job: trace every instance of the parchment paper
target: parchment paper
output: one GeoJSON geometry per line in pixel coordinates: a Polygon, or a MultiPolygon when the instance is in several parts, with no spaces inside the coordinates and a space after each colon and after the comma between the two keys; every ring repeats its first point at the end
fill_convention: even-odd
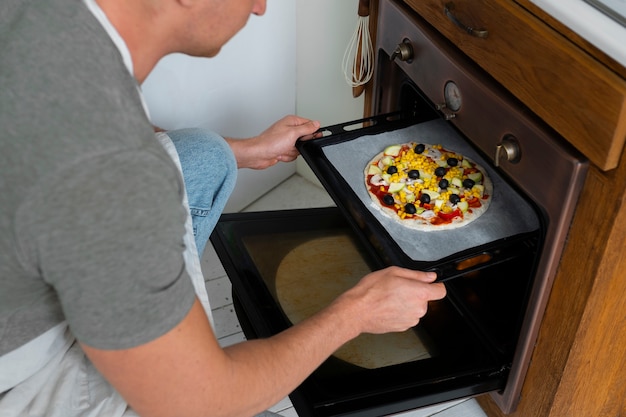
{"type": "Polygon", "coordinates": [[[497,174],[489,164],[444,120],[434,120],[406,128],[374,135],[362,136],[353,140],[325,146],[322,152],[339,172],[364,205],[385,228],[404,253],[415,261],[435,261],[463,250],[522,233],[535,231],[541,226],[533,208],[497,174]],[[367,163],[388,145],[411,142],[440,145],[450,150],[467,156],[486,170],[493,183],[493,194],[491,203],[487,211],[479,218],[465,226],[457,229],[437,231],[418,231],[405,228],[384,215],[371,199],[365,186],[363,173],[367,163]]]}

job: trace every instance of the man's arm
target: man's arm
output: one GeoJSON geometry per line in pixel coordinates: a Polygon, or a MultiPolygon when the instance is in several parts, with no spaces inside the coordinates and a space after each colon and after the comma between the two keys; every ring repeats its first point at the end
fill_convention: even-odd
{"type": "Polygon", "coordinates": [[[248,139],[238,139],[226,138],[236,158],[237,162],[239,168],[263,169],[274,165],[278,162],[289,162],[294,160],[299,154],[294,145],[298,138],[306,136],[310,136],[320,128],[319,122],[295,116],[287,116],[278,121],[258,136],[248,139]]]}
{"type": "Polygon", "coordinates": [[[122,350],[101,350],[83,345],[85,352],[99,370],[141,416],[250,416],[267,408],[286,396],[341,345],[362,333],[380,333],[403,331],[415,325],[426,312],[428,301],[445,297],[445,287],[441,284],[431,284],[436,274],[391,267],[368,275],[354,287],[336,299],[331,305],[314,316],[270,338],[245,342],[223,349],[219,345],[198,300],[181,323],[166,334],[144,345],[122,350]]]}

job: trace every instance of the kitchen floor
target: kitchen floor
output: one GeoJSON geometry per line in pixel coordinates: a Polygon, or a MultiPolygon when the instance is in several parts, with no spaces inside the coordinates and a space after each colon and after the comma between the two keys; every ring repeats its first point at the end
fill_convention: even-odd
{"type": "MultiPolygon", "coordinates": [[[[202,257],[202,265],[214,318],[217,336],[222,346],[227,346],[245,340],[233,308],[230,282],[212,246],[209,244],[202,257]]],[[[244,211],[266,211],[280,209],[323,207],[334,206],[333,201],[322,187],[296,174],[289,178],[278,186],[243,210],[244,211]]],[[[398,414],[403,417],[425,417],[429,416],[446,417],[487,417],[474,399],[468,399],[451,402],[398,414]]],[[[289,399],[285,399],[269,409],[286,417],[294,417],[298,416],[289,399]]]]}

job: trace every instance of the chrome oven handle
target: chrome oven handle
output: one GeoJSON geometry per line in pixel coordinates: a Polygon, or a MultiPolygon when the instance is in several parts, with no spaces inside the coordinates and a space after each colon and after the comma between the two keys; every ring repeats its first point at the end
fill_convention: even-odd
{"type": "Polygon", "coordinates": [[[488,34],[489,34],[488,30],[482,29],[475,29],[465,24],[458,19],[452,12],[454,9],[454,2],[447,2],[444,7],[444,12],[450,21],[471,35],[480,38],[487,38],[488,34]]]}
{"type": "Polygon", "coordinates": [[[521,150],[519,142],[513,135],[507,135],[502,139],[501,143],[496,146],[496,151],[494,159],[494,164],[496,167],[500,166],[500,159],[504,156],[506,160],[512,163],[516,163],[520,161],[521,157],[521,150]]]}
{"type": "Polygon", "coordinates": [[[399,43],[394,51],[390,57],[390,60],[393,61],[397,58],[401,61],[410,63],[414,57],[414,52],[410,40],[406,39],[399,43]]]}

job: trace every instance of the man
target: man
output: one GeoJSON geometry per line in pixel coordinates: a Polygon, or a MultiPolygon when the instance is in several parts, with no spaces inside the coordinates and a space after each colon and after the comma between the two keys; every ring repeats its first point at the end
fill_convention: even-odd
{"type": "MultiPolygon", "coordinates": [[[[211,58],[244,25],[250,14],[263,15],[266,0],[56,0],[4,0],[0,8],[0,238],[0,416],[18,415],[75,416],[253,416],[282,399],[342,344],[362,333],[402,331],[415,325],[426,312],[428,301],[445,297],[445,287],[432,283],[435,274],[391,268],[371,273],[320,313],[272,338],[246,342],[224,349],[219,346],[196,288],[190,262],[197,256],[189,225],[190,186],[186,192],[180,173],[188,169],[188,133],[178,138],[176,132],[157,141],[143,107],[138,86],[162,57],[174,51],[211,58]]],[[[319,124],[296,116],[284,118],[258,137],[239,141],[201,140],[199,147],[223,158],[229,171],[239,167],[262,168],[297,157],[294,140],[317,130],[319,124]]],[[[209,176],[208,183],[227,184],[231,180],[209,176]]],[[[222,197],[229,187],[211,186],[222,197]]],[[[189,186],[191,172],[184,176],[189,186]]]]}

